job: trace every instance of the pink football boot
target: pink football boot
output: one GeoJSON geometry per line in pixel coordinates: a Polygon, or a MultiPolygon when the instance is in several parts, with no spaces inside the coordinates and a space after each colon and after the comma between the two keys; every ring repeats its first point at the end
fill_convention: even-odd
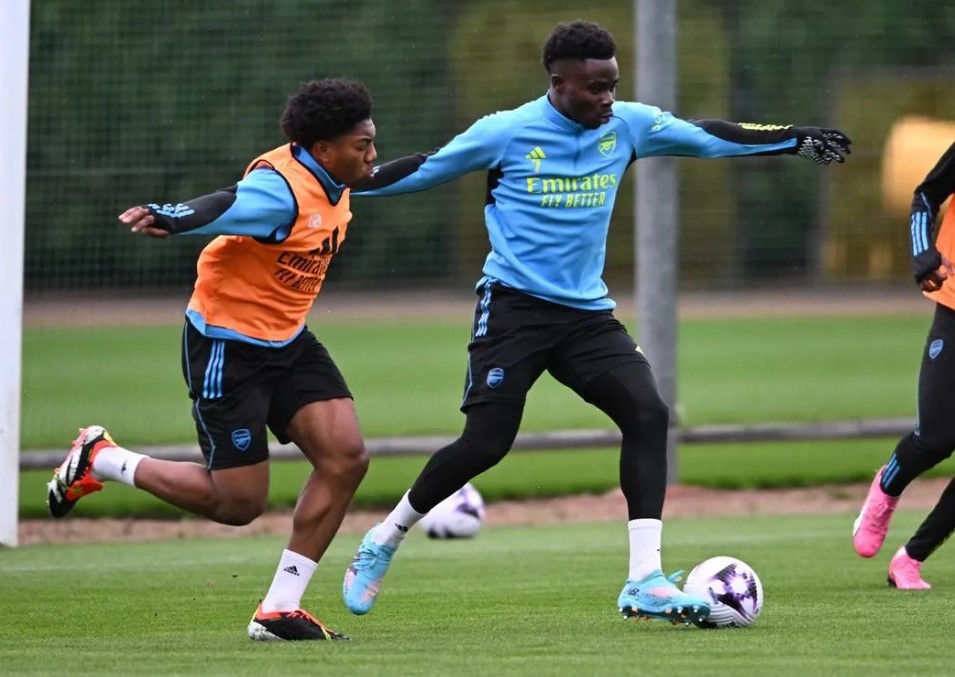
{"type": "Polygon", "coordinates": [[[903,545],[894,555],[890,563],[888,573],[888,582],[890,586],[900,589],[909,590],[915,590],[930,589],[932,586],[921,578],[920,571],[921,562],[910,557],[903,545]]]}
{"type": "Polygon", "coordinates": [[[854,521],[853,534],[853,541],[856,552],[863,557],[870,558],[877,554],[885,538],[891,518],[897,506],[899,498],[889,496],[882,491],[880,484],[885,467],[883,466],[876,474],[872,482],[858,518],[854,521]]]}

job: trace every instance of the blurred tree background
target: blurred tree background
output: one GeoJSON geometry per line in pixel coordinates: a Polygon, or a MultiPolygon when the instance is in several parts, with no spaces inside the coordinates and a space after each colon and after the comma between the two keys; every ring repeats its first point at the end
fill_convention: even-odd
{"type": "MultiPolygon", "coordinates": [[[[341,75],[363,80],[373,92],[381,160],[439,146],[481,116],[540,96],[547,89],[539,48],[555,23],[581,18],[598,21],[615,33],[622,76],[619,99],[634,97],[633,15],[630,1],[599,3],[583,11],[578,3],[532,0],[404,0],[282,0],[209,4],[177,0],[46,0],[32,3],[26,254],[26,292],[163,293],[189,288],[202,238],[182,237],[160,242],[129,236],[114,218],[126,206],[146,202],[176,202],[234,183],[252,157],[284,142],[277,122],[287,96],[302,80],[341,75]]],[[[693,289],[735,289],[756,280],[789,284],[906,280],[905,219],[885,212],[880,191],[883,144],[894,121],[909,113],[954,120],[955,13],[929,1],[854,0],[817,6],[794,0],[681,0],[678,5],[679,117],[842,127],[855,140],[853,160],[844,167],[818,168],[792,158],[752,158],[730,161],[681,160],[681,253],[684,284],[693,289]]],[[[353,200],[354,220],[344,252],[329,274],[354,289],[469,286],[477,277],[488,246],[482,223],[484,176],[473,175],[425,194],[378,200],[353,200]]],[[[607,277],[619,285],[633,284],[633,189],[629,182],[620,193],[610,240],[607,277]]]]}

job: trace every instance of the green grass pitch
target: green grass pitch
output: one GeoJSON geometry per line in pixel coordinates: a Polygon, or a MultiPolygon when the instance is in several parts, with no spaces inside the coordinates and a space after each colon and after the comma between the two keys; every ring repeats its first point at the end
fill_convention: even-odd
{"type": "MultiPolygon", "coordinates": [[[[678,393],[680,419],[687,424],[830,420],[914,415],[916,373],[930,320],[929,313],[901,316],[687,320],[680,325],[678,393]]],[[[96,421],[107,426],[119,442],[129,446],[195,442],[195,430],[180,370],[180,327],[110,327],[106,328],[28,329],[24,335],[23,356],[22,444],[24,448],[62,448],[72,440],[76,428],[96,421]]],[[[364,433],[370,437],[422,434],[455,434],[464,423],[458,407],[463,388],[469,331],[466,317],[458,321],[428,319],[412,322],[359,322],[315,323],[312,328],[329,349],[351,386],[364,433]]],[[[609,419],[545,375],[530,394],[522,428],[524,432],[610,427],[609,419]]]]}
{"type": "MultiPolygon", "coordinates": [[[[740,557],[755,566],[768,596],[762,618],[750,629],[715,631],[622,621],[613,606],[626,572],[626,533],[622,523],[489,528],[471,542],[432,542],[415,533],[404,546],[384,587],[379,607],[367,617],[351,617],[340,602],[341,576],[361,536],[340,534],[318,569],[305,606],[353,638],[352,643],[259,645],[245,639],[245,624],[270,581],[284,538],[209,538],[140,543],[34,546],[0,551],[5,623],[0,623],[0,655],[5,673],[20,675],[72,674],[263,675],[295,673],[333,675],[570,675],[671,674],[794,675],[949,674],[947,611],[955,600],[955,563],[941,551],[923,571],[936,588],[926,594],[888,590],[883,580],[889,555],[924,515],[903,511],[896,517],[885,552],[870,562],[854,556],[849,539],[852,514],[666,521],[664,559],[669,571],[721,553],[740,557]]],[[[928,314],[892,317],[690,320],[680,326],[679,396],[683,420],[688,424],[827,420],[912,415],[919,355],[929,321],[928,314]]],[[[29,329],[24,340],[22,440],[26,448],[64,448],[78,425],[101,421],[127,446],[193,442],[194,435],[178,364],[178,328],[29,329]]],[[[456,409],[465,367],[466,322],[425,321],[416,323],[349,323],[315,328],[350,381],[366,435],[454,434],[464,420],[456,409]]],[[[785,486],[864,480],[892,449],[893,439],[821,443],[690,445],[681,448],[680,477],[683,482],[721,487],[785,486]]],[[[616,486],[616,450],[515,453],[477,481],[486,499],[603,491],[616,486]]],[[[529,399],[524,431],[608,426],[607,420],[545,376],[529,399]]],[[[424,458],[377,458],[354,503],[361,506],[390,506],[419,471],[424,458]]],[[[154,499],[120,485],[79,504],[75,515],[172,514],[154,499]]],[[[272,507],[290,506],[308,470],[303,462],[272,465],[272,507]]],[[[20,474],[21,517],[42,515],[46,471],[20,474]]]]}
{"type": "MultiPolygon", "coordinates": [[[[679,400],[682,419],[689,424],[825,420],[913,415],[916,374],[929,318],[925,313],[882,317],[746,318],[686,320],[680,326],[679,400]]],[[[30,329],[24,339],[23,438],[25,448],[67,448],[77,426],[96,421],[107,425],[120,443],[135,449],[141,445],[194,442],[194,430],[179,369],[179,327],[112,327],[105,329],[30,329]]],[[[329,347],[352,386],[365,435],[456,434],[464,419],[456,409],[463,379],[467,322],[426,319],[414,322],[337,321],[313,323],[313,328],[329,347]]],[[[681,448],[680,482],[726,488],[787,486],[865,480],[890,452],[895,440],[857,440],[844,442],[690,445],[681,448]]],[[[479,487],[488,500],[605,491],[617,485],[617,450],[578,450],[549,453],[516,453],[480,479],[479,487]]],[[[608,428],[609,420],[545,375],[530,395],[523,427],[524,432],[586,427],[608,428]]],[[[423,458],[376,458],[354,502],[360,506],[390,506],[412,481],[424,463],[423,458]]],[[[76,514],[177,514],[150,496],[113,485],[106,492],[80,504],[76,514]]],[[[303,462],[273,464],[271,494],[272,507],[292,506],[308,470],[303,462]]],[[[43,485],[50,471],[29,471],[21,474],[21,516],[45,516],[43,485]]]]}
{"type": "MultiPolygon", "coordinates": [[[[626,622],[617,616],[614,603],[626,573],[626,531],[620,523],[485,529],[473,542],[433,542],[414,532],[395,561],[375,610],[366,617],[352,617],[340,602],[341,577],[360,535],[340,535],[319,567],[306,600],[307,607],[353,639],[350,643],[256,644],[245,638],[245,625],[268,584],[284,541],[276,538],[206,539],[78,546],[52,545],[0,551],[5,623],[0,623],[0,654],[6,675],[276,675],[299,674],[346,675],[680,675],[951,674],[949,610],[955,601],[955,560],[940,553],[923,570],[937,588],[927,593],[888,590],[883,577],[892,546],[872,561],[855,557],[850,544],[851,515],[841,515],[668,521],[664,533],[664,562],[670,568],[688,568],[709,555],[730,554],[750,562],[762,577],[766,598],[762,616],[751,629],[706,631],[655,622],[626,622]]],[[[899,513],[888,541],[895,544],[913,528],[920,514],[899,513]]]]}

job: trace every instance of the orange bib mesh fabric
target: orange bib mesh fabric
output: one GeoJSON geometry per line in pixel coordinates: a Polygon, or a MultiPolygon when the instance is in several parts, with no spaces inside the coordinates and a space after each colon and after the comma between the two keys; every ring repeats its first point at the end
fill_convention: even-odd
{"type": "Polygon", "coordinates": [[[269,166],[279,173],[290,186],[296,204],[297,214],[289,237],[280,243],[267,244],[246,236],[219,236],[207,245],[200,254],[197,265],[198,276],[188,308],[200,313],[208,325],[230,329],[249,337],[269,341],[287,341],[299,331],[321,287],[331,260],[344,241],[351,216],[348,188],[344,191],[337,205],[332,205],[320,181],[293,156],[291,146],[286,145],[265,153],[250,164],[245,174],[257,167],[269,166]]]}

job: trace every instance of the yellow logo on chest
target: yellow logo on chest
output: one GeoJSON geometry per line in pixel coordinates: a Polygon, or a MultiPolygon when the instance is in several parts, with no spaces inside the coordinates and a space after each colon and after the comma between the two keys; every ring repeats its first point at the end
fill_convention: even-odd
{"type": "Polygon", "coordinates": [[[602,136],[598,141],[598,149],[601,154],[605,156],[610,156],[615,150],[617,141],[616,132],[610,132],[602,136]]]}
{"type": "Polygon", "coordinates": [[[547,157],[543,150],[537,145],[532,151],[525,156],[525,158],[533,162],[534,166],[534,172],[539,174],[541,167],[541,161],[547,157]]]}

